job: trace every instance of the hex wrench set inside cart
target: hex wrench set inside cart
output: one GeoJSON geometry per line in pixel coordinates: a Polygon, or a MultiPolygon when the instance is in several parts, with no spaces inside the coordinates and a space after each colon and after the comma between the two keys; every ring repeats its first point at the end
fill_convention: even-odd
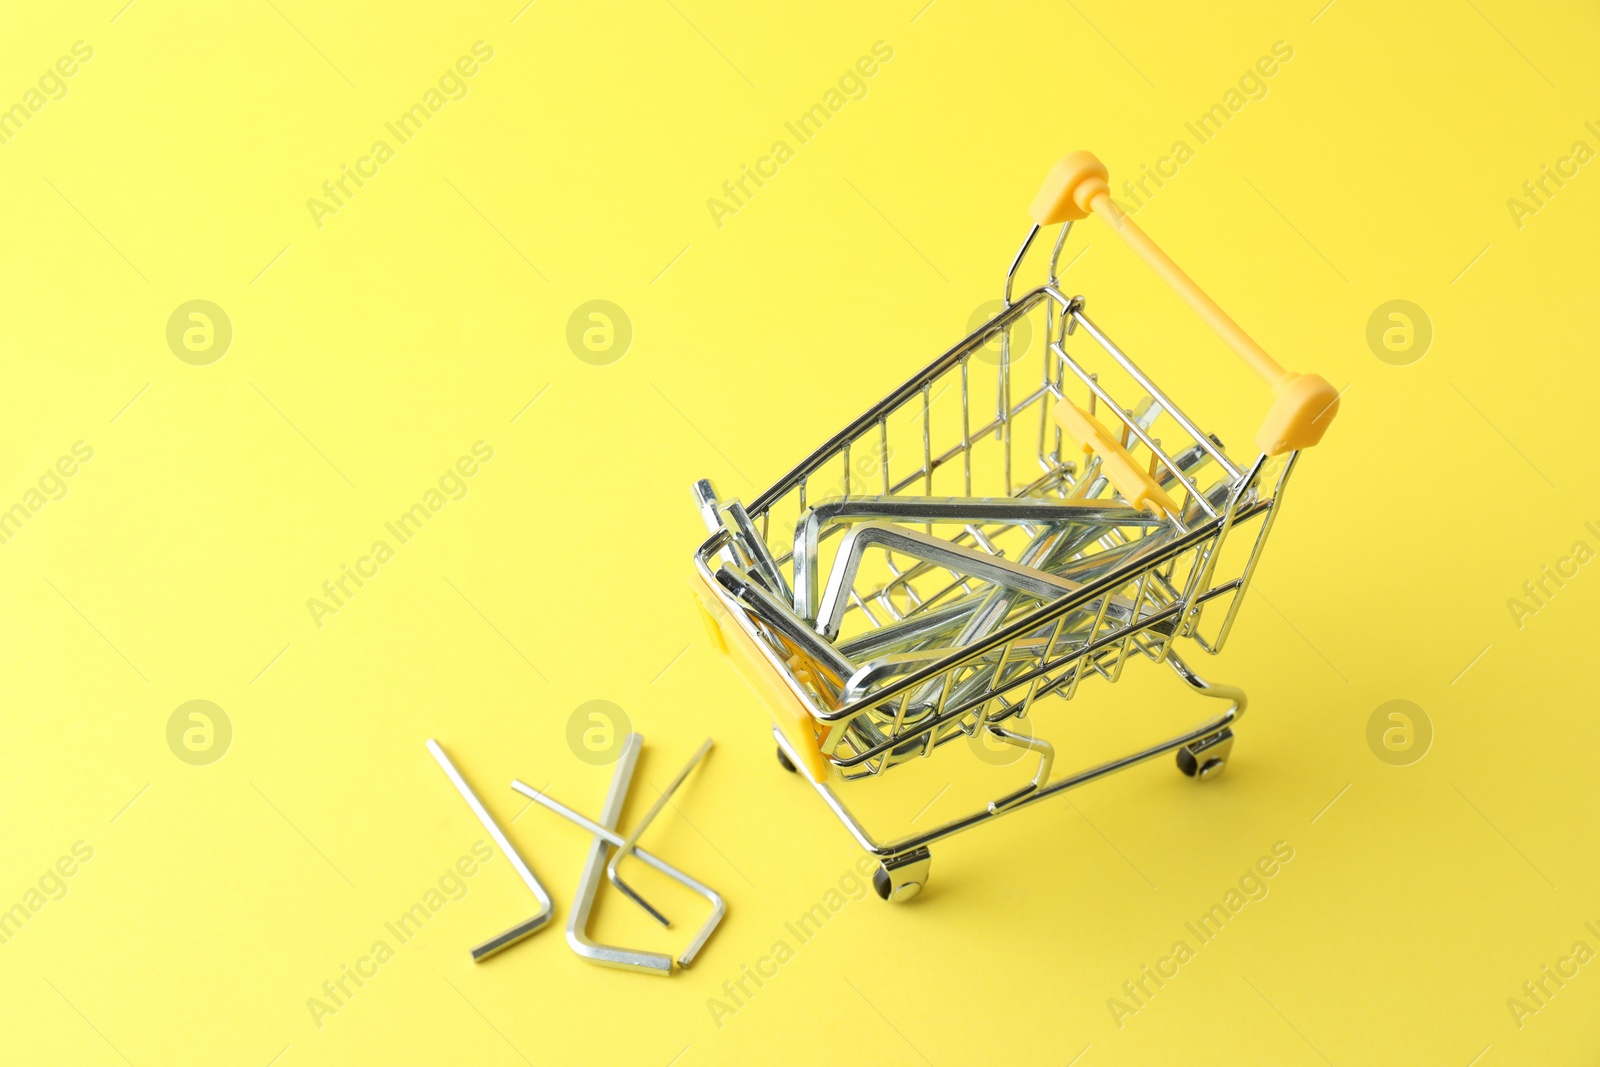
{"type": "MultiPolygon", "coordinates": [[[[711,637],[769,708],[782,764],[806,777],[860,845],[879,858],[875,887],[885,899],[908,900],[926,884],[933,841],[1169,751],[1191,778],[1212,778],[1226,765],[1245,693],[1201,679],[1178,654],[1181,647],[1217,654],[1229,637],[1301,450],[1318,442],[1338,409],[1338,393],[1319,376],[1285,371],[1174,264],[1111,199],[1104,166],[1082,151],[1058,162],[1032,206],[1033,223],[1006,274],[1003,310],[862,414],[749,504],[721,500],[707,480],[694,485],[695,502],[712,535],[695,552],[696,583],[711,637]],[[1087,316],[1085,298],[1062,291],[1058,264],[1074,221],[1097,215],[1270,387],[1272,401],[1250,462],[1238,462],[1087,316]],[[1083,684],[1116,683],[1134,658],[1168,665],[1189,689],[1227,704],[1222,714],[1115,759],[1055,775],[1055,745],[1042,738],[1047,697],[1070,701],[1083,684]],[[962,738],[1015,746],[1038,759],[1030,779],[945,824],[885,840],[871,833],[834,788],[839,780],[873,780],[962,738]],[[1029,257],[1045,228],[1060,225],[1050,252],[1029,257]],[[1045,279],[1019,295],[1015,285],[1025,266],[1045,279]]],[[[1183,354],[1187,364],[1216,360],[1211,354],[1183,354]]]]}
{"type": "MultiPolygon", "coordinates": [[[[708,738],[626,837],[618,833],[618,823],[628,796],[643,742],[642,736],[633,732],[625,738],[598,821],[590,819],[518,779],[510,787],[587,831],[593,838],[568,920],[567,937],[570,946],[579,957],[600,965],[666,976],[690,965],[727,912],[719,893],[637,845],[639,839],[713,745],[708,738]],[[657,952],[617,947],[595,942],[587,930],[603,876],[662,926],[671,926],[669,919],[618,874],[620,866],[631,857],[704,897],[710,909],[693,938],[675,957],[657,952]]],[[[539,904],[534,916],[470,949],[473,960],[480,961],[508,948],[546,926],[555,913],[551,897],[438,742],[429,740],[426,746],[539,904]]]]}

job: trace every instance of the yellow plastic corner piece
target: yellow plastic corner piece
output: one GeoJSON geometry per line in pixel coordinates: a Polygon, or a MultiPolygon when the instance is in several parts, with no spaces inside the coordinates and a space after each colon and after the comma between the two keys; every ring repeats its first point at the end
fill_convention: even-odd
{"type": "Polygon", "coordinates": [[[1100,422],[1065,397],[1053,408],[1053,414],[1065,437],[1084,453],[1097,454],[1101,462],[1101,472],[1132,507],[1147,510],[1162,518],[1179,514],[1178,505],[1100,422]]]}
{"type": "Polygon", "coordinates": [[[732,660],[740,675],[754,692],[800,759],[798,769],[817,784],[827,780],[831,768],[821,750],[820,726],[802,700],[773,666],[765,652],[736,621],[730,618],[716,589],[710,586],[697,568],[690,581],[716,645],[732,660]]]}
{"type": "Polygon", "coordinates": [[[1045,226],[1084,219],[1090,214],[1092,197],[1098,192],[1107,191],[1108,170],[1092,152],[1081,150],[1068,154],[1054,166],[1033,202],[1029,212],[1036,223],[1045,226]]]}
{"type": "Polygon", "coordinates": [[[1256,446],[1265,454],[1274,456],[1312,446],[1319,442],[1340,408],[1339,392],[1321,376],[1314,374],[1286,373],[1272,388],[1273,403],[1256,436],[1256,446]]]}

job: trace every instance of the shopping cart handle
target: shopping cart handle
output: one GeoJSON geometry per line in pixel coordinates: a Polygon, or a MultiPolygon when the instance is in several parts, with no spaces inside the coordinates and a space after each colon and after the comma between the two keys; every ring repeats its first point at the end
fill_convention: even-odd
{"type": "Polygon", "coordinates": [[[1250,337],[1154,243],[1111,198],[1106,166],[1089,151],[1076,151],[1057,162],[1033,203],[1030,214],[1041,227],[1085,218],[1092,212],[1106,221],[1143,260],[1272,388],[1273,404],[1255,439],[1262,453],[1274,455],[1318,444],[1339,408],[1339,393],[1321,376],[1286,371],[1250,337]]]}

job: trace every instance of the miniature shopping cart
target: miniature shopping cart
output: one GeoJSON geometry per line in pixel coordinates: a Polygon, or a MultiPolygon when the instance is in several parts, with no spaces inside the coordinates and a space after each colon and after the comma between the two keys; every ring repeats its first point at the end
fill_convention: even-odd
{"type": "Polygon", "coordinates": [[[1058,162],[1032,206],[1033,224],[1007,272],[1002,310],[838,433],[747,506],[718,500],[709,482],[696,483],[696,499],[712,535],[695,552],[697,582],[711,635],[770,708],[782,764],[809,779],[861,846],[880,859],[874,885],[885,900],[909,900],[928,880],[931,842],[1169,751],[1185,774],[1204,780],[1223,770],[1246,699],[1243,690],[1202,680],[1177,654],[1180,643],[1215,655],[1228,639],[1301,449],[1317,443],[1338,409],[1338,394],[1323,378],[1284,371],[1150,241],[1110,197],[1103,164],[1081,151],[1058,162]],[[1062,292],[1057,265],[1073,222],[1098,214],[1271,386],[1273,401],[1250,463],[1237,462],[1086,316],[1084,298],[1062,292]],[[1046,696],[1070,700],[1083,684],[1115,683],[1135,656],[1168,665],[1196,693],[1226,702],[1226,711],[1177,736],[1068,775],[1052,776],[1054,747],[1033,733],[1030,717],[1046,696]],[[938,827],[880,842],[840,798],[835,780],[869,779],[962,739],[979,756],[981,741],[1037,755],[1037,771],[1020,787],[938,827]],[[1014,296],[1015,282],[1043,228],[1060,224],[1042,284],[1014,296]]]}

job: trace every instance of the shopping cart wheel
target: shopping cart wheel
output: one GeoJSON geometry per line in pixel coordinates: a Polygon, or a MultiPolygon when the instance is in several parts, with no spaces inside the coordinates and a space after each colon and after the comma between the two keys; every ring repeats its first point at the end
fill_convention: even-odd
{"type": "Polygon", "coordinates": [[[787,771],[791,773],[798,773],[798,769],[780,745],[776,750],[777,759],[780,765],[787,771]]]}
{"type": "Polygon", "coordinates": [[[1233,736],[1232,730],[1226,728],[1218,733],[1177,749],[1176,761],[1181,773],[1201,781],[1214,778],[1224,770],[1231,751],[1233,736]]]}
{"type": "Polygon", "coordinates": [[[929,876],[931,865],[931,856],[927,848],[921,847],[880,862],[878,869],[873,873],[873,886],[880,898],[891,903],[902,903],[908,901],[921,892],[929,876]]]}

